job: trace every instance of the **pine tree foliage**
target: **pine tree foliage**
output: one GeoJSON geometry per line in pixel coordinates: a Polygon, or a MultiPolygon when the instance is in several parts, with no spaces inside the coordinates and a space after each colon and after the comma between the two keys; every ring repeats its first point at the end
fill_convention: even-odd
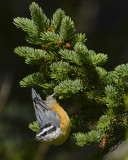
{"type": "Polygon", "coordinates": [[[81,63],[79,55],[74,51],[73,50],[63,49],[65,50],[60,50],[59,53],[63,59],[65,59],[70,62],[74,63],[78,65],[79,65],[83,64],[81,63]]]}
{"type": "MultiPolygon", "coordinates": [[[[128,127],[128,64],[125,64],[117,66],[114,71],[106,71],[103,67],[108,58],[106,54],[100,53],[96,54],[93,50],[89,50],[85,44],[86,39],[85,34],[80,33],[76,33],[74,24],[70,17],[66,16],[63,10],[59,9],[54,13],[51,20],[48,19],[41,8],[34,2],[30,5],[31,19],[25,18],[14,18],[14,24],[27,33],[26,41],[34,45],[33,48],[26,46],[17,47],[14,52],[20,56],[25,58],[25,63],[32,65],[38,65],[39,68],[36,73],[31,74],[25,77],[20,83],[21,87],[35,86],[39,86],[43,88],[43,93],[47,96],[55,91],[56,95],[56,98],[64,99],[68,104],[68,99],[75,97],[79,98],[79,106],[83,111],[79,117],[79,113],[76,114],[77,118],[73,117],[71,119],[71,125],[72,129],[71,138],[73,139],[73,143],[78,146],[82,146],[97,142],[99,143],[99,147],[103,149],[105,152],[125,139],[126,131],[128,127]],[[95,129],[91,130],[88,129],[88,125],[93,123],[97,124],[95,129]],[[37,45],[35,50],[35,45],[37,45]]],[[[39,129],[37,122],[35,122],[29,126],[32,130],[37,132],[39,129]]]]}
{"type": "Polygon", "coordinates": [[[55,93],[57,93],[61,95],[59,98],[64,98],[65,97],[66,98],[70,96],[72,95],[70,94],[74,94],[81,91],[83,88],[83,86],[79,79],[75,79],[77,80],[72,81],[74,80],[66,80],[62,82],[54,88],[55,93]]]}
{"type": "Polygon", "coordinates": [[[51,21],[51,27],[53,32],[59,33],[60,25],[61,27],[61,22],[65,15],[65,12],[63,10],[59,9],[53,14],[53,17],[51,21]]]}
{"type": "Polygon", "coordinates": [[[29,124],[29,128],[34,132],[38,132],[39,130],[40,129],[38,124],[36,120],[35,122],[29,124]]]}
{"type": "Polygon", "coordinates": [[[54,44],[59,43],[57,42],[62,40],[60,36],[61,35],[56,34],[58,33],[50,32],[45,32],[41,34],[41,40],[45,42],[43,43],[47,42],[45,43],[49,42],[54,43],[54,44]]]}
{"type": "Polygon", "coordinates": [[[50,22],[50,21],[43,12],[43,10],[35,3],[32,4],[32,6],[31,4],[29,9],[30,9],[32,19],[34,23],[37,27],[38,32],[41,32],[46,31],[49,26],[50,22]]]}
{"type": "Polygon", "coordinates": [[[41,86],[43,82],[45,82],[43,75],[39,72],[38,72],[31,74],[27,76],[21,81],[20,80],[20,85],[23,87],[31,86],[36,85],[41,86]]]}
{"type": "Polygon", "coordinates": [[[22,29],[24,31],[28,33],[28,35],[33,36],[37,36],[38,32],[37,27],[32,20],[31,20],[27,18],[22,18],[18,17],[14,19],[14,23],[17,27],[22,29]]]}
{"type": "Polygon", "coordinates": [[[63,41],[69,41],[70,42],[74,36],[75,28],[74,29],[74,24],[70,17],[66,16],[62,19],[60,30],[60,35],[63,39],[63,41]]]}
{"type": "Polygon", "coordinates": [[[44,50],[40,49],[35,49],[30,47],[26,47],[22,46],[23,47],[19,47],[15,48],[14,52],[22,57],[26,58],[25,61],[25,63],[30,64],[35,64],[40,65],[44,63],[45,62],[49,63],[48,62],[48,60],[51,60],[56,58],[53,54],[49,53],[44,50]],[[36,61],[35,59],[36,56],[36,61]]]}
{"type": "Polygon", "coordinates": [[[50,67],[52,71],[51,74],[51,78],[54,79],[59,80],[63,80],[68,78],[68,74],[71,70],[71,65],[70,67],[69,63],[61,61],[57,62],[54,62],[53,65],[52,63],[50,67]]]}

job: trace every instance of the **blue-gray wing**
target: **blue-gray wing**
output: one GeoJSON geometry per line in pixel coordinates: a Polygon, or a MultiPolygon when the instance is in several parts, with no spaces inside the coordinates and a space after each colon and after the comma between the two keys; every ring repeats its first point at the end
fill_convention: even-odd
{"type": "Polygon", "coordinates": [[[47,124],[53,124],[55,127],[60,128],[60,116],[55,112],[51,110],[47,111],[45,111],[42,115],[42,119],[41,120],[42,124],[41,122],[41,128],[45,126],[47,124]]]}
{"type": "Polygon", "coordinates": [[[46,104],[41,98],[39,94],[38,95],[34,89],[32,89],[32,95],[33,103],[35,110],[36,118],[38,122],[40,128],[42,128],[46,125],[49,124],[53,125],[52,124],[57,128],[60,128],[60,118],[59,114],[51,110],[49,106],[47,105],[46,104]]]}

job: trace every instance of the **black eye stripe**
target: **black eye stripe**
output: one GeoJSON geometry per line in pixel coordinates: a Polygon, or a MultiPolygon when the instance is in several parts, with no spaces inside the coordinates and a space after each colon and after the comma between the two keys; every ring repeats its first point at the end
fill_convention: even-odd
{"type": "Polygon", "coordinates": [[[54,131],[56,131],[56,127],[54,125],[54,127],[48,130],[47,133],[49,134],[53,132],[54,131]]]}
{"type": "Polygon", "coordinates": [[[47,131],[42,134],[39,136],[45,136],[47,133],[47,131]]]}
{"type": "Polygon", "coordinates": [[[46,131],[42,134],[40,134],[40,136],[44,136],[53,132],[56,131],[56,127],[54,127],[52,128],[47,131],[46,131]]]}
{"type": "Polygon", "coordinates": [[[52,124],[49,123],[47,124],[42,128],[38,131],[36,135],[39,137],[44,136],[53,132],[56,131],[57,128],[52,124]]]}

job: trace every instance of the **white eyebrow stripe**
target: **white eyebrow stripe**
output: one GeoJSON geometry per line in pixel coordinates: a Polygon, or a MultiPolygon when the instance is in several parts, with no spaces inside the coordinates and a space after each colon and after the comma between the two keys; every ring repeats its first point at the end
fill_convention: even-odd
{"type": "Polygon", "coordinates": [[[44,136],[43,139],[45,141],[50,141],[57,138],[61,135],[61,131],[58,127],[57,130],[51,133],[44,136]]]}
{"type": "Polygon", "coordinates": [[[52,128],[54,128],[53,124],[52,126],[44,128],[45,129],[41,130],[43,131],[36,135],[39,136],[45,132],[51,129],[52,128]]]}

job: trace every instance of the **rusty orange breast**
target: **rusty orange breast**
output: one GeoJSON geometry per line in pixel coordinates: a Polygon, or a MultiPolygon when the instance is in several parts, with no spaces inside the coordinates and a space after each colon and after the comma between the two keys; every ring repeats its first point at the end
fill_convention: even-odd
{"type": "Polygon", "coordinates": [[[55,102],[51,104],[50,107],[51,107],[53,111],[57,112],[60,116],[60,119],[61,129],[64,135],[66,134],[69,129],[70,121],[70,120],[67,114],[62,107],[61,107],[55,102]]]}

